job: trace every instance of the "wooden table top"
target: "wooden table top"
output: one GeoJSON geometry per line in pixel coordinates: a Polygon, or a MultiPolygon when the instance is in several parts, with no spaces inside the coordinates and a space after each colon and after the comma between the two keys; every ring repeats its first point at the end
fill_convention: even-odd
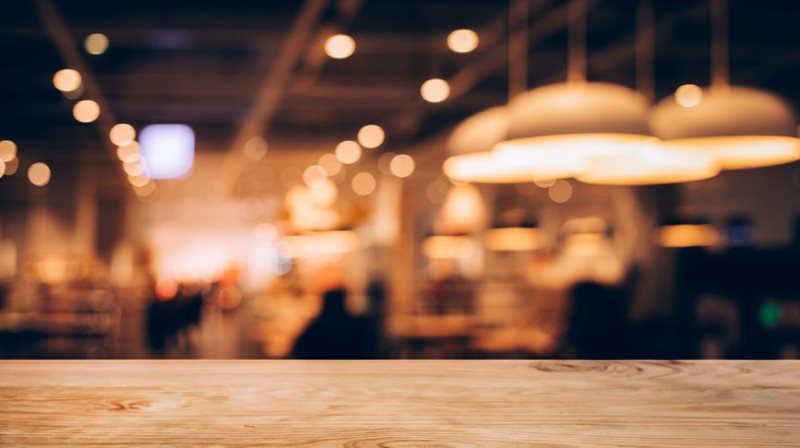
{"type": "Polygon", "coordinates": [[[599,361],[88,361],[0,361],[0,446],[202,446],[404,447],[584,447],[588,446],[729,447],[765,447],[800,446],[800,362],[786,361],[613,362],[599,361]]]}

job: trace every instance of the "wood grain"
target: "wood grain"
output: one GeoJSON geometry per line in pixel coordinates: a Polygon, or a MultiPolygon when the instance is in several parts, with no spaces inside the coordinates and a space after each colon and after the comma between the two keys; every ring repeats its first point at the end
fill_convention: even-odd
{"type": "Polygon", "coordinates": [[[395,447],[583,447],[587,446],[732,447],[800,446],[800,362],[784,361],[617,362],[595,361],[64,361],[0,361],[0,446],[212,446],[395,447]]]}

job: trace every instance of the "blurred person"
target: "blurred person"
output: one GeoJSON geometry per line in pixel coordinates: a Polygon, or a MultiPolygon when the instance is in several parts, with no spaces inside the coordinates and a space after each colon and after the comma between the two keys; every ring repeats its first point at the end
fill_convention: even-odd
{"type": "Polygon", "coordinates": [[[179,345],[182,338],[188,345],[188,338],[186,334],[192,328],[200,324],[204,300],[201,291],[197,288],[190,288],[184,285],[175,296],[170,298],[160,297],[155,298],[151,301],[146,310],[146,331],[148,344],[151,349],[158,353],[163,353],[170,344],[179,345]]]}
{"type": "Polygon", "coordinates": [[[301,359],[367,359],[376,357],[376,336],[367,320],[350,315],[346,309],[347,292],[342,288],[327,290],[323,296],[322,311],[305,330],[296,342],[294,350],[294,357],[301,359]]]}

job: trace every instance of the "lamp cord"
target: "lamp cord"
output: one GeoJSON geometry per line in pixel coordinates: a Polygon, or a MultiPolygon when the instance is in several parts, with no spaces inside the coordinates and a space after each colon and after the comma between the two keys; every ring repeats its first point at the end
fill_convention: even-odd
{"type": "Polygon", "coordinates": [[[635,42],[636,60],[636,78],[637,90],[648,99],[651,103],[655,97],[654,90],[655,79],[654,63],[655,37],[654,14],[652,0],[639,0],[637,11],[637,25],[635,42]]]}
{"type": "Polygon", "coordinates": [[[568,7],[568,61],[567,82],[585,82],[587,71],[586,44],[586,23],[587,5],[586,0],[570,0],[568,7]]]}
{"type": "Polygon", "coordinates": [[[711,86],[717,88],[727,88],[729,84],[728,15],[728,10],[727,0],[710,0],[710,6],[712,43],[711,54],[712,65],[711,70],[711,86]]]}
{"type": "Polygon", "coordinates": [[[508,21],[508,101],[510,102],[513,97],[527,90],[528,78],[528,40],[529,0],[510,0],[508,11],[509,12],[508,21]],[[514,32],[518,26],[520,28],[516,35],[514,32]]]}

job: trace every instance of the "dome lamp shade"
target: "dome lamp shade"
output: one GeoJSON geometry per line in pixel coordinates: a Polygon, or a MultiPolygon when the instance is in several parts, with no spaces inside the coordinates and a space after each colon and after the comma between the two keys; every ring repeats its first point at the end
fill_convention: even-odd
{"type": "Polygon", "coordinates": [[[508,107],[504,106],[495,106],[477,113],[467,118],[454,128],[447,141],[447,150],[452,154],[460,154],[481,152],[490,150],[495,144],[505,139],[508,133],[509,123],[508,107]]]}
{"type": "Polygon", "coordinates": [[[724,170],[755,168],[789,163],[800,159],[800,140],[796,136],[797,116],[788,103],[776,95],[759,89],[735,86],[721,86],[703,89],[700,101],[691,107],[682,106],[672,97],[662,100],[654,109],[651,115],[650,124],[655,134],[663,139],[668,148],[710,155],[717,159],[724,170]]]}
{"type": "Polygon", "coordinates": [[[521,151],[488,151],[452,156],[445,163],[443,168],[446,175],[453,180],[480,183],[522,183],[540,180],[551,180],[563,177],[571,177],[584,172],[588,167],[588,159],[570,154],[561,154],[556,150],[548,149],[532,154],[526,154],[521,151]]]}
{"type": "Polygon", "coordinates": [[[655,141],[651,143],[644,143],[634,152],[601,156],[594,158],[589,169],[575,178],[581,182],[600,185],[616,185],[621,186],[650,185],[678,183],[703,180],[716,176],[720,170],[719,164],[715,158],[708,155],[696,153],[688,153],[664,148],[660,142],[655,141]]]}
{"type": "Polygon", "coordinates": [[[653,140],[647,121],[647,101],[643,96],[626,87],[608,83],[588,82],[568,82],[536,88],[517,97],[509,104],[510,118],[508,139],[495,145],[494,151],[518,159],[543,157],[544,161],[537,164],[542,170],[549,171],[552,179],[570,177],[583,173],[594,157],[632,152],[637,150],[639,143],[653,140]],[[574,161],[564,165],[563,160],[574,161]]]}

